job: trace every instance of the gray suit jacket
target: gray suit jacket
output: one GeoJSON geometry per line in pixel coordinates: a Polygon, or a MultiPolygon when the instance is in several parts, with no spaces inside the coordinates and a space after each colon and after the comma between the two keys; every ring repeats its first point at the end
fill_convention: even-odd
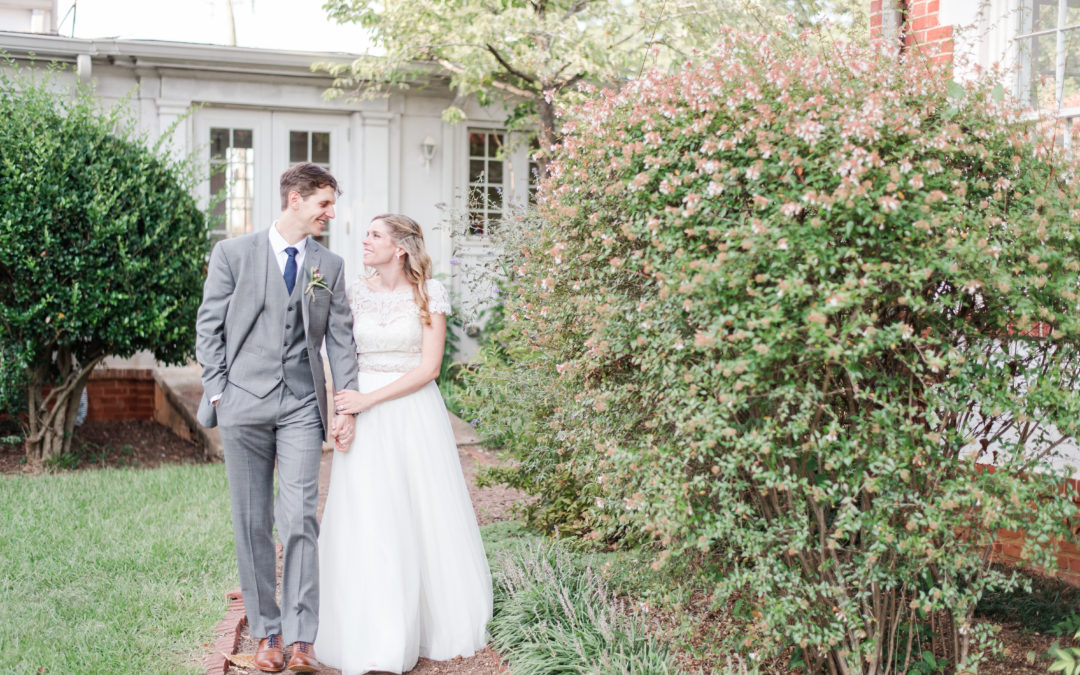
{"type": "MultiPolygon", "coordinates": [[[[212,251],[196,324],[196,356],[203,368],[202,379],[204,392],[197,414],[199,422],[207,427],[217,426],[216,410],[209,400],[222,393],[229,382],[262,397],[276,385],[281,354],[280,336],[262,335],[252,329],[263,305],[270,252],[268,229],[244,236],[220,241],[212,251]]],[[[357,364],[351,312],[346,296],[343,260],[309,238],[302,267],[296,281],[306,291],[313,266],[317,268],[329,289],[315,288],[302,296],[302,316],[308,354],[320,412],[327,438],[329,431],[324,372],[320,349],[324,340],[335,390],[357,389],[357,364]]]]}

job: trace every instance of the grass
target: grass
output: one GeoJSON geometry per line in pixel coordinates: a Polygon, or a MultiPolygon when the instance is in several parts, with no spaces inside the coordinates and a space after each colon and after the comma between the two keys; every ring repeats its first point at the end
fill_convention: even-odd
{"type": "Polygon", "coordinates": [[[494,562],[495,615],[490,625],[494,647],[508,662],[513,672],[522,675],[543,675],[551,673],[675,673],[675,664],[666,647],[647,634],[616,595],[608,578],[636,586],[639,580],[631,562],[632,556],[611,554],[590,554],[572,550],[557,542],[551,542],[523,531],[517,523],[497,523],[482,529],[488,553],[494,562]]]}
{"type": "Polygon", "coordinates": [[[90,471],[50,475],[0,477],[0,654],[4,655],[5,673],[203,673],[202,658],[226,607],[223,592],[237,584],[224,465],[169,466],[143,472],[129,469],[90,471]]]}
{"type": "MultiPolygon", "coordinates": [[[[576,540],[570,539],[567,552],[573,559],[576,566],[582,569],[587,567],[599,571],[608,585],[619,595],[631,596],[636,599],[664,604],[675,604],[682,600],[688,590],[683,584],[683,579],[674,580],[651,568],[656,553],[638,549],[610,551],[583,550],[570,547],[576,540]]],[[[524,527],[520,520],[493,523],[480,528],[488,556],[494,566],[500,553],[519,555],[536,546],[552,540],[524,527]]]]}

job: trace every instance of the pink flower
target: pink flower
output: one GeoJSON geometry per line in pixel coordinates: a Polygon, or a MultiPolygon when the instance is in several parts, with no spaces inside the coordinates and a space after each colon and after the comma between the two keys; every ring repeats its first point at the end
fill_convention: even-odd
{"type": "Polygon", "coordinates": [[[885,195],[876,200],[881,209],[887,213],[894,212],[900,209],[901,204],[899,200],[890,195],[885,195]]]}

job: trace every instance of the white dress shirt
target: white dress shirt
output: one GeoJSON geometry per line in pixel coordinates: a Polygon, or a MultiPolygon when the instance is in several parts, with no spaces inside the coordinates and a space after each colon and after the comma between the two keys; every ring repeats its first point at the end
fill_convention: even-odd
{"type": "Polygon", "coordinates": [[[299,273],[303,266],[308,238],[305,237],[295,244],[289,244],[278,231],[277,226],[279,221],[275,221],[269,231],[269,243],[277,261],[282,276],[288,257],[284,250],[290,246],[296,248],[298,252],[295,257],[297,266],[297,278],[298,282],[301,274],[299,273]]]}

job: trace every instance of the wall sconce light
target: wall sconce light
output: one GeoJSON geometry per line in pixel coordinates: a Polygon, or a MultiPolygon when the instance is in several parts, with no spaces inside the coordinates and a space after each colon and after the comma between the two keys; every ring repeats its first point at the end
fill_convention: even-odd
{"type": "Polygon", "coordinates": [[[426,169],[430,170],[431,163],[435,155],[437,147],[435,139],[428,135],[421,143],[421,155],[426,169]]]}

